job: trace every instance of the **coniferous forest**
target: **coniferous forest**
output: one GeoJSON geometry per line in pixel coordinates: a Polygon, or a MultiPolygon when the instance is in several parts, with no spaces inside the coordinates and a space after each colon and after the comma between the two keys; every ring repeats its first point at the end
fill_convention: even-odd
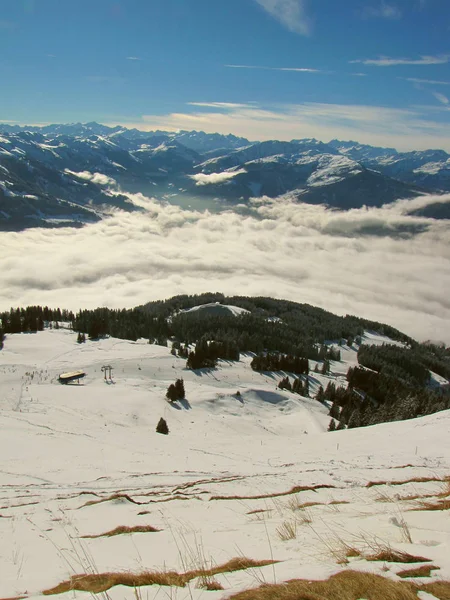
{"type": "Polygon", "coordinates": [[[107,336],[131,340],[146,338],[150,342],[166,346],[169,340],[172,344],[172,353],[186,359],[186,369],[215,368],[219,360],[238,361],[241,353],[254,353],[251,366],[256,371],[275,371],[284,375],[279,387],[309,396],[309,360],[317,361],[315,370],[327,375],[340,360],[339,345],[346,344],[357,348],[358,366],[348,369],[346,387],[340,387],[331,381],[324,390],[321,385],[315,398],[329,407],[330,430],[365,426],[383,422],[413,418],[450,408],[449,386],[435,386],[430,371],[450,381],[450,349],[442,345],[421,344],[391,326],[350,315],[342,317],[310,305],[263,297],[225,296],[219,292],[193,296],[183,295],[129,309],[99,308],[92,310],[71,311],[38,306],[11,309],[0,314],[0,349],[6,344],[8,333],[35,332],[48,327],[58,327],[60,322],[67,322],[78,335],[78,343],[107,336]],[[196,306],[213,302],[240,307],[250,312],[236,316],[213,312],[206,314],[179,312],[196,306]],[[379,346],[360,345],[360,337],[368,330],[387,336],[396,342],[379,346]],[[289,375],[294,376],[293,385],[289,379],[289,375]]]}

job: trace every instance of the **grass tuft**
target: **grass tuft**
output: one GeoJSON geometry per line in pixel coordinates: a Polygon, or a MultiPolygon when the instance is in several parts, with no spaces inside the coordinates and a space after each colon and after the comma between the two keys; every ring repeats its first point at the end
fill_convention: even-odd
{"type": "Polygon", "coordinates": [[[84,539],[93,539],[103,537],[110,537],[123,534],[140,533],[154,532],[158,532],[162,530],[160,530],[148,525],[141,526],[136,526],[132,527],[124,526],[119,526],[112,530],[101,534],[92,535],[88,535],[80,536],[84,539]]]}
{"type": "Polygon", "coordinates": [[[296,538],[297,534],[297,525],[296,521],[284,521],[276,530],[278,536],[281,541],[288,541],[296,538]]]}

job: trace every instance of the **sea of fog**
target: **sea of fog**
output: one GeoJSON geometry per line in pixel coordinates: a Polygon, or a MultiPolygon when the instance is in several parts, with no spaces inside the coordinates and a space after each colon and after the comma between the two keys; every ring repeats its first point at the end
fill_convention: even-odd
{"type": "Polygon", "coordinates": [[[183,293],[193,294],[208,291],[219,291],[229,294],[271,296],[320,306],[339,314],[353,314],[388,323],[421,340],[443,341],[450,345],[450,231],[448,221],[409,216],[410,210],[437,201],[450,202],[450,195],[399,201],[381,208],[363,208],[342,212],[297,202],[289,196],[275,199],[261,198],[252,200],[250,206],[208,210],[191,203],[180,205],[165,203],[135,193],[129,197],[144,210],[132,213],[117,212],[100,222],[80,228],[31,229],[21,232],[0,233],[1,248],[0,257],[0,310],[14,306],[36,304],[73,309],[102,306],[129,307],[183,293]]]}

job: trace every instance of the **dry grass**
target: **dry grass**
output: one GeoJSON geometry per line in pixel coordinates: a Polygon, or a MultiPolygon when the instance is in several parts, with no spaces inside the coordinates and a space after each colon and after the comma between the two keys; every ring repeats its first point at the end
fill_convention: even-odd
{"type": "Polygon", "coordinates": [[[292,498],[288,501],[288,506],[292,511],[296,511],[300,510],[314,506],[324,505],[327,503],[313,502],[308,502],[300,503],[299,499],[296,497],[292,498]]]}
{"type": "Polygon", "coordinates": [[[271,493],[269,494],[264,494],[249,496],[240,496],[236,495],[230,496],[212,496],[209,501],[216,500],[253,500],[266,499],[280,497],[295,494],[300,492],[309,491],[315,491],[319,489],[327,489],[334,488],[337,486],[323,484],[319,484],[314,486],[295,486],[288,491],[271,493]]]}
{"type": "Polygon", "coordinates": [[[276,530],[277,534],[281,541],[288,541],[296,538],[297,534],[297,521],[284,521],[276,530]]]}
{"type": "Polygon", "coordinates": [[[105,498],[101,498],[98,500],[91,500],[87,502],[78,508],[82,508],[110,501],[119,500],[125,500],[129,502],[137,505],[146,504],[141,502],[136,501],[127,494],[117,493],[105,498]]]}
{"type": "Polygon", "coordinates": [[[417,511],[421,510],[422,511],[431,511],[450,510],[450,499],[446,499],[444,500],[440,500],[434,503],[432,502],[424,502],[420,503],[418,507],[409,510],[417,511]]]}
{"type": "Polygon", "coordinates": [[[264,513],[268,512],[272,512],[271,511],[270,509],[258,509],[254,510],[247,512],[247,515],[252,515],[264,513]]]}
{"type": "Polygon", "coordinates": [[[437,581],[422,585],[420,589],[428,593],[433,595],[440,600],[450,600],[450,583],[445,581],[437,581]]]}
{"type": "Polygon", "coordinates": [[[217,580],[211,579],[213,580],[200,581],[196,587],[199,589],[205,589],[209,591],[217,591],[224,590],[224,588],[217,580]]]}
{"type": "Polygon", "coordinates": [[[450,600],[450,582],[442,582],[420,586],[411,582],[401,581],[393,581],[379,575],[348,570],[337,574],[324,581],[292,580],[282,584],[264,585],[258,588],[241,592],[229,598],[235,600],[357,600],[364,598],[371,600],[417,600],[417,592],[421,590],[434,594],[441,600],[450,600]]]}
{"type": "Polygon", "coordinates": [[[404,485],[410,483],[420,483],[437,482],[441,482],[444,480],[433,476],[435,477],[420,477],[412,478],[407,480],[395,481],[389,481],[385,480],[379,481],[372,481],[367,483],[365,487],[370,488],[376,486],[388,485],[391,486],[397,486],[404,485]]]}
{"type": "Polygon", "coordinates": [[[112,530],[101,534],[93,535],[88,535],[80,536],[84,539],[93,539],[103,537],[110,537],[123,534],[140,533],[157,532],[162,531],[149,525],[144,525],[142,526],[136,526],[132,527],[124,526],[119,526],[112,530]]]}
{"type": "Polygon", "coordinates": [[[419,567],[411,569],[404,570],[397,573],[398,576],[402,578],[419,577],[430,577],[431,571],[440,569],[440,567],[433,565],[424,565],[419,567]]]}
{"type": "Polygon", "coordinates": [[[427,558],[420,556],[415,556],[405,552],[401,551],[394,550],[388,546],[384,548],[380,548],[376,553],[364,556],[365,560],[370,561],[395,562],[393,563],[408,563],[431,562],[431,560],[427,558]]]}
{"type": "Polygon", "coordinates": [[[53,595],[75,590],[88,592],[92,594],[98,594],[104,592],[117,585],[122,585],[135,588],[143,586],[152,585],[184,587],[190,581],[197,578],[206,579],[211,578],[220,573],[227,573],[275,564],[279,561],[271,560],[257,561],[243,557],[232,559],[225,564],[216,566],[209,569],[195,569],[181,574],[174,571],[150,571],[139,573],[120,572],[116,573],[83,574],[74,576],[51,589],[43,591],[43,595],[53,595]]]}

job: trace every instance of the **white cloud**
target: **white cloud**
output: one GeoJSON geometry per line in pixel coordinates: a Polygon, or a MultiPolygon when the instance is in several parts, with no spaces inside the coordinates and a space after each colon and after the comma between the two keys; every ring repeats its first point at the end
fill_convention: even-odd
{"type": "Polygon", "coordinates": [[[92,182],[96,184],[102,185],[115,186],[117,182],[112,178],[100,173],[90,173],[89,171],[77,172],[70,171],[69,169],[65,169],[65,172],[69,174],[77,177],[77,178],[92,182]]]}
{"type": "Polygon", "coordinates": [[[247,103],[247,104],[232,103],[222,102],[189,102],[186,104],[193,106],[203,107],[208,108],[231,109],[245,108],[253,106],[254,104],[247,103]]]}
{"type": "Polygon", "coordinates": [[[248,172],[244,169],[241,169],[233,171],[226,171],[219,173],[208,173],[210,174],[201,173],[189,176],[189,177],[195,181],[197,186],[204,186],[204,185],[221,183],[226,181],[231,180],[236,176],[248,172]]]}
{"type": "Polygon", "coordinates": [[[263,66],[243,65],[239,65],[227,64],[223,66],[227,68],[244,69],[257,69],[262,70],[281,71],[309,73],[323,73],[323,71],[316,69],[301,67],[271,67],[263,66]]]}
{"type": "Polygon", "coordinates": [[[307,17],[305,9],[305,0],[256,0],[257,3],[267,12],[276,19],[290,31],[303,35],[309,35],[311,28],[311,23],[309,18],[307,17]]]}
{"type": "MultiPolygon", "coordinates": [[[[450,124],[433,120],[428,116],[434,112],[428,107],[414,107],[406,109],[400,109],[366,105],[344,105],[320,103],[304,103],[295,105],[278,105],[265,108],[257,105],[249,105],[237,108],[227,108],[212,111],[200,105],[195,113],[173,113],[165,115],[144,115],[139,122],[129,122],[115,121],[107,124],[114,125],[118,124],[145,130],[158,129],[172,131],[196,129],[211,133],[234,134],[254,140],[290,140],[294,138],[314,137],[326,141],[333,138],[344,139],[356,139],[361,142],[378,146],[390,146],[403,150],[426,149],[432,147],[441,147],[450,152],[450,124]]],[[[434,114],[438,115],[439,111],[435,105],[434,114]]],[[[439,106],[442,111],[447,109],[439,106]]]]}
{"type": "Polygon", "coordinates": [[[417,199],[409,206],[406,201],[379,209],[361,209],[344,212],[330,211],[323,207],[295,203],[288,197],[255,201],[246,213],[224,212],[216,214],[186,210],[137,195],[129,197],[147,209],[139,214],[123,213],[81,229],[29,230],[19,233],[1,232],[0,271],[2,275],[0,310],[18,305],[37,304],[72,308],[104,306],[129,307],[178,294],[220,290],[228,294],[265,295],[318,305],[341,314],[356,314],[392,324],[416,337],[450,340],[450,232],[447,223],[407,216],[407,209],[435,201],[450,202],[450,195],[417,199]]]}
{"type": "Polygon", "coordinates": [[[351,63],[361,63],[366,65],[383,67],[403,65],[425,65],[444,64],[448,63],[450,59],[450,55],[440,55],[438,56],[422,56],[418,59],[402,58],[394,58],[382,56],[376,59],[360,59],[349,61],[351,63]]]}
{"type": "Polygon", "coordinates": [[[450,81],[433,80],[417,78],[400,78],[413,83],[421,84],[438,85],[450,85],[450,81]]]}
{"type": "Polygon", "coordinates": [[[367,6],[362,10],[362,14],[363,18],[378,18],[395,19],[399,19],[403,16],[399,8],[392,4],[382,1],[376,6],[367,6]]]}
{"type": "Polygon", "coordinates": [[[130,56],[126,57],[127,60],[134,61],[140,61],[141,59],[141,58],[134,56],[130,56]]]}
{"type": "Polygon", "coordinates": [[[444,94],[437,92],[432,92],[435,98],[440,102],[446,106],[449,105],[450,101],[449,100],[444,94]]]}

